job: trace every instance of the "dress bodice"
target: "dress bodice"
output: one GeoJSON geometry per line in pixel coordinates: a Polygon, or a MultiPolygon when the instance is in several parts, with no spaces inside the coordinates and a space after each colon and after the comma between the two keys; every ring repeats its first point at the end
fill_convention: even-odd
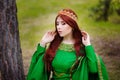
{"type": "Polygon", "coordinates": [[[70,69],[73,64],[76,60],[76,54],[74,48],[75,47],[71,44],[67,44],[61,43],[57,51],[56,50],[56,54],[52,62],[52,66],[55,74],[57,75],[61,75],[62,77],[69,77],[69,75],[70,69]],[[65,75],[62,76],[63,73],[65,75]]]}

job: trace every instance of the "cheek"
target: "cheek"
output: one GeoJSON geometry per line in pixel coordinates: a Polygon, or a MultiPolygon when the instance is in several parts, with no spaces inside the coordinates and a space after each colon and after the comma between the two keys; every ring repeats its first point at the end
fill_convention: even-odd
{"type": "Polygon", "coordinates": [[[72,28],[69,26],[67,26],[66,29],[68,32],[72,32],[72,28]]]}
{"type": "Polygon", "coordinates": [[[63,28],[67,30],[72,28],[67,24],[62,26],[64,27],[63,28]]]}
{"type": "Polygon", "coordinates": [[[64,32],[67,34],[72,32],[72,28],[68,26],[64,28],[64,32]]]}

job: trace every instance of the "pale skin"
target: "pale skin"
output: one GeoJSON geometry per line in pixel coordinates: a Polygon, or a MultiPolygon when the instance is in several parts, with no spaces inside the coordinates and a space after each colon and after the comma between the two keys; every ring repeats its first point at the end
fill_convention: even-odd
{"type": "MultiPolygon", "coordinates": [[[[61,42],[68,44],[74,44],[74,39],[72,37],[72,28],[66,23],[61,19],[63,18],[58,17],[57,22],[57,27],[56,25],[57,29],[57,30],[60,36],[63,37],[63,41],[61,42]]],[[[40,42],[40,45],[44,47],[45,47],[46,44],[52,42],[53,41],[56,34],[54,31],[49,31],[47,32],[46,32],[44,36],[42,38],[40,42]]],[[[82,43],[86,46],[91,45],[90,40],[89,34],[87,32],[83,31],[82,30],[82,35],[83,35],[82,39],[82,43]]]]}

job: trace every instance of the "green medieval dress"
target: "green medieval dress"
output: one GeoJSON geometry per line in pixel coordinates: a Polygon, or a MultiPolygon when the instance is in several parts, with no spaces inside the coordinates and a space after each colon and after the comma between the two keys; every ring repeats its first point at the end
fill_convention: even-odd
{"type": "MultiPolygon", "coordinates": [[[[67,44],[61,43],[52,62],[52,65],[51,63],[53,70],[51,71],[52,73],[52,78],[51,80],[109,80],[108,77],[108,75],[104,64],[100,56],[99,56],[95,53],[93,48],[92,45],[85,46],[84,50],[79,51],[84,54],[85,52],[85,56],[80,56],[77,58],[76,55],[75,51],[72,44],[67,44]],[[78,61],[76,64],[76,58],[77,60],[78,61]]],[[[50,75],[51,74],[46,71],[45,66],[43,59],[44,54],[46,49],[45,47],[40,46],[40,44],[38,44],[37,49],[33,55],[32,58],[29,70],[27,77],[27,80],[50,80],[50,75]]]]}

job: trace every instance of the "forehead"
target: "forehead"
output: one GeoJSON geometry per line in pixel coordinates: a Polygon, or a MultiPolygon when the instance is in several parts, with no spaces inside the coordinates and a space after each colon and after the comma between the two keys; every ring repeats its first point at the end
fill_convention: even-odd
{"type": "Polygon", "coordinates": [[[57,20],[57,22],[61,21],[65,21],[60,17],[58,17],[57,20]]]}

